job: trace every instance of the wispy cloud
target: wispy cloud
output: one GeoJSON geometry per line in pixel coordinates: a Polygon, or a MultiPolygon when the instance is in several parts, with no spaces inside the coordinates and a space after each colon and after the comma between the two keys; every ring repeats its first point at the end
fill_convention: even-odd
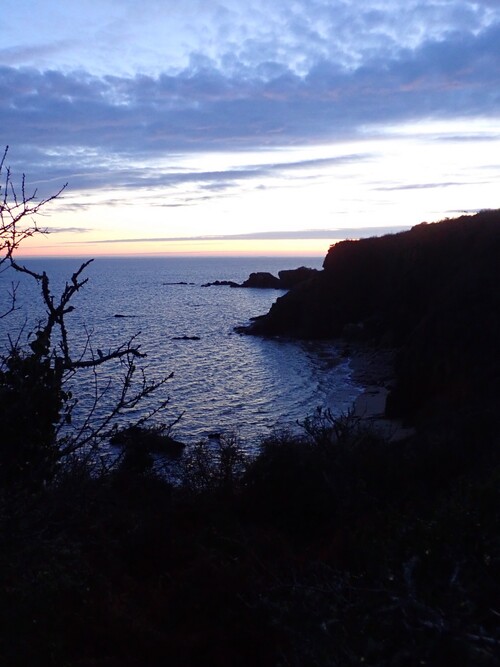
{"type": "Polygon", "coordinates": [[[405,184],[390,186],[381,186],[376,188],[376,190],[381,191],[388,191],[411,190],[429,189],[440,188],[458,186],[463,186],[464,182],[460,182],[441,182],[431,183],[405,184]]]}
{"type": "Polygon", "coordinates": [[[60,227],[50,226],[48,227],[42,227],[43,232],[49,234],[67,233],[72,234],[83,234],[95,231],[91,228],[81,227],[60,227]]]}
{"type": "Polygon", "coordinates": [[[279,231],[264,231],[241,234],[207,235],[176,237],[159,237],[119,238],[84,241],[76,243],[95,244],[140,243],[147,242],[170,242],[168,243],[195,241],[232,241],[239,240],[243,241],[266,240],[287,240],[328,239],[335,240],[351,238],[362,238],[387,234],[407,230],[409,226],[385,227],[366,227],[307,230],[279,231]]]}
{"type": "MultiPolygon", "coordinates": [[[[207,171],[192,169],[170,169],[153,164],[134,167],[111,164],[108,169],[103,169],[99,164],[100,157],[94,156],[81,157],[79,153],[65,155],[62,150],[60,154],[51,156],[51,178],[47,179],[44,172],[47,168],[42,159],[30,166],[30,184],[42,191],[49,190],[61,182],[69,182],[71,191],[113,190],[139,193],[153,189],[172,190],[182,186],[193,186],[200,192],[219,193],[238,187],[243,183],[250,181],[265,181],[272,178],[296,177],[301,172],[316,172],[337,167],[369,161],[375,157],[371,153],[357,153],[317,159],[309,159],[297,161],[251,164],[244,167],[234,167],[213,171],[207,171]]],[[[93,204],[82,199],[78,206],[87,208],[93,204]]],[[[121,200],[109,197],[107,204],[112,205],[121,200]]],[[[186,196],[185,205],[192,204],[194,200],[191,196],[186,196]]],[[[179,203],[167,203],[166,206],[179,206],[179,203]]],[[[69,207],[76,206],[70,202],[69,207]]]]}

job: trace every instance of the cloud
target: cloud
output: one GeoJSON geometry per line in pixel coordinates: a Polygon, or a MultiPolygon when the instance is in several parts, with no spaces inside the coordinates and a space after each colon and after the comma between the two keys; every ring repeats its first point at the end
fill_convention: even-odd
{"type": "Polygon", "coordinates": [[[381,191],[390,191],[409,190],[428,189],[448,187],[457,186],[462,186],[465,184],[462,182],[438,182],[434,183],[406,184],[402,185],[390,186],[384,186],[375,188],[376,190],[381,191]]]}
{"type": "MultiPolygon", "coordinates": [[[[106,156],[96,155],[94,150],[86,154],[81,150],[67,153],[59,148],[44,159],[43,153],[31,159],[28,183],[31,188],[36,188],[43,194],[50,192],[64,182],[69,182],[68,195],[76,191],[108,190],[135,191],[138,203],[141,191],[151,191],[152,189],[175,190],[180,186],[190,189],[195,188],[200,194],[194,199],[191,191],[182,196],[186,204],[202,201],[202,192],[209,193],[212,197],[217,193],[225,193],[240,186],[246,181],[262,181],[275,177],[286,178],[301,176],[301,172],[316,171],[369,161],[375,156],[371,153],[352,153],[316,159],[254,163],[242,167],[234,166],[219,170],[208,171],[183,168],[173,169],[157,165],[129,166],[127,161],[112,161],[106,166],[106,156]],[[50,171],[50,179],[45,175],[50,171]]],[[[59,209],[87,208],[94,204],[80,194],[78,203],[59,203],[59,209]]],[[[116,203],[125,203],[125,200],[107,197],[107,206],[116,203]]],[[[17,156],[17,163],[21,162],[24,156],[21,151],[21,157],[17,156]]]]}
{"type": "Polygon", "coordinates": [[[64,233],[77,234],[81,234],[88,233],[94,231],[92,228],[80,227],[56,227],[52,226],[48,227],[42,227],[43,233],[52,234],[64,233]]]}
{"type": "Polygon", "coordinates": [[[176,75],[119,77],[115,76],[96,77],[84,72],[67,73],[8,67],[0,67],[0,89],[3,133],[14,144],[30,143],[43,149],[50,146],[102,148],[120,154],[145,155],[177,150],[190,151],[247,148],[270,145],[291,145],[332,139],[355,134],[361,125],[402,121],[425,115],[443,117],[498,114],[499,94],[498,90],[500,25],[495,25],[477,34],[451,34],[446,40],[425,42],[417,49],[400,51],[388,60],[375,55],[353,71],[344,70],[331,60],[316,61],[303,76],[279,66],[279,73],[268,80],[262,77],[262,62],[250,71],[241,63],[235,64],[231,75],[226,75],[211,61],[192,65],[176,75]]]}
{"type": "Polygon", "coordinates": [[[203,241],[221,241],[283,240],[301,240],[318,239],[335,240],[351,238],[363,238],[406,231],[410,226],[382,227],[364,227],[315,230],[283,231],[264,231],[241,234],[207,235],[176,237],[163,237],[121,238],[75,242],[79,244],[116,244],[120,243],[163,242],[173,243],[178,242],[203,241]]]}
{"type": "Polygon", "coordinates": [[[232,75],[234,68],[252,71],[258,68],[272,77],[281,66],[303,75],[318,60],[325,59],[351,69],[359,66],[377,54],[386,60],[403,48],[415,49],[427,40],[439,40],[453,32],[478,33],[499,16],[496,1],[449,0],[442,2],[427,0],[362,0],[296,0],[292,3],[286,0],[219,0],[215,2],[183,0],[182,7],[156,0],[148,0],[146,5],[138,0],[86,0],[82,3],[62,3],[55,0],[45,0],[43,5],[3,0],[3,46],[8,49],[27,41],[38,51],[37,55],[23,60],[23,64],[43,64],[43,68],[60,67],[66,70],[81,66],[83,48],[90,72],[126,74],[138,71],[156,76],[167,67],[171,72],[212,60],[224,74],[232,75]],[[67,40],[69,28],[77,25],[79,31],[72,30],[72,42],[57,54],[51,54],[47,40],[48,34],[55,43],[67,40]],[[21,29],[34,23],[38,29],[22,34],[21,29]]]}
{"type": "MultiPolygon", "coordinates": [[[[384,127],[420,119],[498,117],[500,106],[499,75],[500,18],[494,2],[458,0],[447,3],[410,0],[403,5],[395,0],[360,3],[319,0],[268,3],[261,0],[241,3],[231,0],[210,4],[188,1],[183,11],[172,10],[168,17],[180,31],[173,38],[178,47],[183,38],[187,48],[182,66],[152,73],[94,73],[90,60],[88,69],[14,67],[14,61],[34,62],[41,47],[49,58],[51,48],[35,41],[31,46],[8,45],[0,50],[0,104],[2,137],[12,146],[13,167],[29,168],[30,181],[44,189],[68,180],[73,189],[169,187],[191,183],[212,192],[225,190],[243,181],[306,169],[320,169],[368,156],[351,156],[299,163],[256,165],[241,170],[183,172],[141,167],[167,155],[221,151],[245,151],[322,144],[369,136],[384,127]]],[[[92,0],[92,27],[99,28],[101,37],[115,36],[118,52],[126,35],[138,36],[142,26],[153,32],[156,24],[165,26],[166,14],[159,1],[150,5],[150,18],[137,15],[137,2],[129,0],[117,10],[116,24],[105,20],[107,1],[102,9],[92,0]],[[130,22],[131,15],[137,16],[137,26],[130,22]]],[[[63,14],[57,16],[53,49],[60,56],[66,47],[63,14]]],[[[62,12],[55,3],[54,12],[62,12]]]]}
{"type": "Polygon", "coordinates": [[[454,143],[458,142],[462,143],[477,142],[487,142],[489,143],[500,140],[500,134],[496,133],[488,133],[468,133],[461,135],[455,134],[451,135],[440,135],[436,136],[435,141],[440,142],[447,142],[454,143]]]}
{"type": "Polygon", "coordinates": [[[49,56],[53,54],[57,54],[69,47],[74,45],[74,40],[66,39],[56,42],[53,41],[46,43],[33,44],[32,42],[26,45],[18,45],[5,48],[0,48],[0,62],[4,65],[10,65],[15,66],[25,62],[39,61],[41,57],[49,56]]]}

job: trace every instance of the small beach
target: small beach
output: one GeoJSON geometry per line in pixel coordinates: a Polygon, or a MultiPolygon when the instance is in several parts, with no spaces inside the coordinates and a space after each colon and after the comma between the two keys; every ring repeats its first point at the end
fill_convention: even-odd
{"type": "Polygon", "coordinates": [[[376,348],[359,343],[348,345],[345,352],[348,357],[350,366],[352,370],[352,379],[364,388],[353,403],[352,415],[371,427],[379,434],[391,442],[402,441],[414,435],[414,429],[405,427],[400,420],[386,418],[386,406],[387,398],[395,383],[395,372],[394,368],[396,353],[395,348],[376,348]]]}

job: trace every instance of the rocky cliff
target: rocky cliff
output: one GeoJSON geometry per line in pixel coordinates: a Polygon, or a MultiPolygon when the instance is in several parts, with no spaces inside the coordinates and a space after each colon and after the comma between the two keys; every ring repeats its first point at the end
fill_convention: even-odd
{"type": "Polygon", "coordinates": [[[398,391],[393,403],[399,411],[412,411],[422,406],[431,396],[453,404],[498,391],[500,380],[500,210],[495,210],[429,224],[423,223],[406,232],[375,238],[341,242],[331,247],[325,259],[322,272],[307,282],[300,284],[278,299],[268,314],[255,320],[248,333],[311,338],[355,337],[399,348],[398,363],[398,391]]]}

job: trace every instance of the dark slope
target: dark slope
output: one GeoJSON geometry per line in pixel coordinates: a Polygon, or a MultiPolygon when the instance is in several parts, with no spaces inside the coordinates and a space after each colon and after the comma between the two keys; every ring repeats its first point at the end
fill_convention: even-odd
{"type": "Polygon", "coordinates": [[[369,341],[398,347],[398,391],[393,404],[402,412],[411,412],[436,397],[454,405],[477,397],[482,399],[498,393],[500,369],[500,210],[495,210],[435,223],[418,225],[409,231],[383,237],[341,242],[331,247],[324,262],[324,271],[317,277],[299,286],[277,300],[267,315],[255,321],[249,332],[266,335],[284,335],[305,338],[330,338],[355,333],[369,341]]]}

